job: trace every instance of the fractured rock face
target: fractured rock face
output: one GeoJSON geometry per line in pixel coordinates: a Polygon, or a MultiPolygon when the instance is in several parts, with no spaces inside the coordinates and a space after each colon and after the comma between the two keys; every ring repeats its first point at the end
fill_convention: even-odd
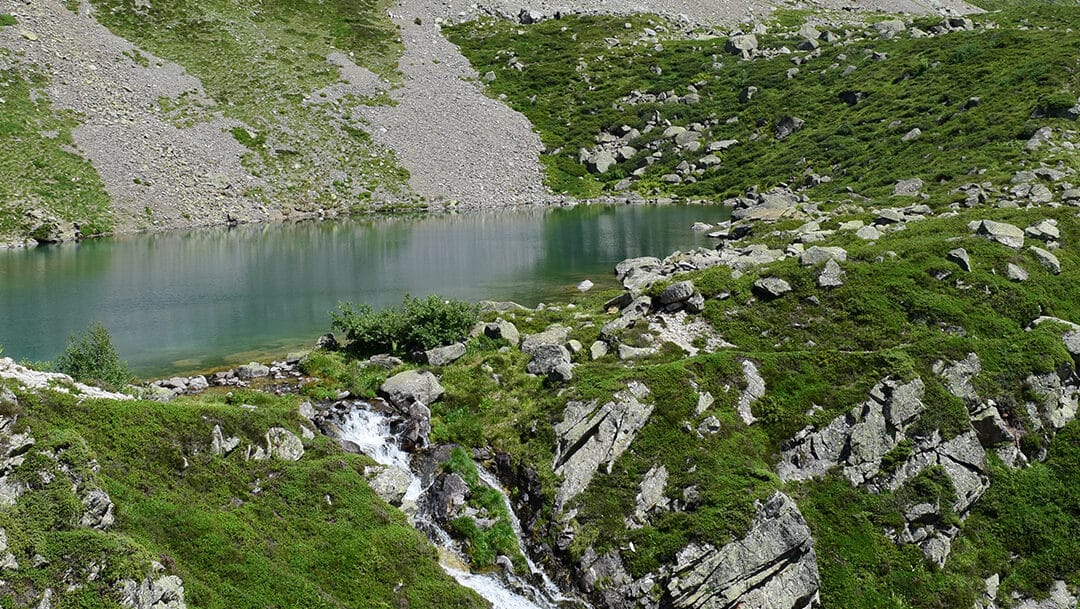
{"type": "Polygon", "coordinates": [[[744,376],[747,384],[746,388],[740,396],[736,405],[736,410],[746,425],[750,425],[757,421],[751,410],[752,404],[763,397],[764,397],[766,389],[764,380],[760,375],[755,364],[749,360],[744,360],[742,364],[744,376]]]}
{"type": "Polygon", "coordinates": [[[640,401],[651,393],[643,383],[631,382],[625,390],[615,394],[612,401],[598,407],[596,402],[582,402],[572,401],[568,403],[561,422],[555,425],[557,443],[553,471],[564,478],[556,493],[556,511],[560,511],[566,503],[586,488],[600,467],[606,466],[609,472],[616,459],[627,449],[639,430],[645,425],[654,407],[640,401]]]}
{"type": "Polygon", "coordinates": [[[667,508],[669,502],[664,493],[669,475],[665,466],[661,465],[652,468],[647,472],[640,485],[640,489],[636,499],[636,507],[635,512],[627,521],[627,527],[632,528],[639,528],[648,522],[650,512],[663,510],[667,508]]]}
{"type": "Polygon", "coordinates": [[[80,525],[106,531],[115,522],[114,505],[108,494],[101,490],[94,489],[88,492],[83,498],[83,503],[86,510],[80,519],[80,525]]]}
{"type": "Polygon", "coordinates": [[[672,606],[682,609],[719,609],[733,607],[784,609],[808,608],[818,605],[819,574],[810,529],[793,500],[778,491],[764,505],[760,505],[751,529],[743,539],[732,542],[718,549],[709,545],[691,544],[678,554],[672,577],[666,587],[672,606]]]}
{"type": "Polygon", "coordinates": [[[123,582],[120,600],[120,605],[130,609],[186,609],[184,594],[183,582],[179,577],[170,575],[154,580],[146,579],[140,582],[129,580],[123,582]]]}
{"type": "Polygon", "coordinates": [[[922,401],[924,386],[921,378],[904,384],[888,379],[879,383],[871,390],[870,399],[846,414],[837,418],[820,430],[804,429],[784,447],[778,466],[778,473],[783,481],[799,481],[818,477],[835,467],[843,467],[843,474],[855,485],[861,484],[878,471],[882,458],[901,441],[908,426],[915,422],[924,408],[922,401]]]}

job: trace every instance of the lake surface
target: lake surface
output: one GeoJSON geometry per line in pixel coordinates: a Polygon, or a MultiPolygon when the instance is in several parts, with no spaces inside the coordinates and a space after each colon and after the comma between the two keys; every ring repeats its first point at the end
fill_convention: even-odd
{"type": "Polygon", "coordinates": [[[728,218],[726,207],[670,206],[595,206],[408,218],[389,218],[223,228],[118,237],[24,250],[0,251],[0,340],[5,356],[34,360],[52,359],[63,350],[67,337],[97,321],[106,324],[122,357],[142,376],[159,376],[268,358],[311,345],[317,336],[331,329],[327,313],[344,299],[379,306],[398,304],[406,293],[421,297],[432,293],[469,300],[511,300],[530,306],[567,297],[581,280],[590,279],[599,287],[614,286],[613,266],[624,258],[648,255],[663,257],[675,250],[711,244],[709,239],[689,229],[695,221],[717,222],[728,218]]]}

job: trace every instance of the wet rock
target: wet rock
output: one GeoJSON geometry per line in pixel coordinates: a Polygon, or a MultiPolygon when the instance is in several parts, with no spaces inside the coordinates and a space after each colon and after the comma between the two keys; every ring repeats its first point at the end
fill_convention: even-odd
{"type": "Polygon", "coordinates": [[[556,511],[560,511],[566,502],[584,490],[601,467],[605,467],[609,473],[614,462],[627,449],[639,430],[644,426],[653,410],[653,406],[642,402],[650,393],[646,385],[631,381],[626,389],[615,394],[612,400],[602,405],[595,402],[570,401],[567,405],[561,422],[555,425],[556,447],[553,471],[563,479],[556,492],[556,511]]]}
{"type": "Polygon", "coordinates": [[[429,350],[424,353],[425,360],[429,365],[438,367],[445,366],[459,359],[464,356],[466,352],[466,346],[461,342],[429,350]]]}
{"type": "Polygon", "coordinates": [[[412,481],[412,473],[400,467],[389,466],[381,470],[369,483],[372,489],[378,496],[391,505],[399,507],[412,481]]]}
{"type": "Polygon", "coordinates": [[[255,362],[250,362],[252,363],[240,366],[236,369],[236,373],[239,378],[245,380],[249,380],[266,377],[270,374],[270,370],[268,366],[255,362]]]}
{"type": "Polygon", "coordinates": [[[774,609],[803,609],[818,605],[819,574],[810,529],[793,500],[778,491],[764,505],[760,504],[751,529],[743,539],[732,542],[718,549],[709,545],[692,544],[679,552],[667,590],[672,606],[681,609],[722,609],[732,607],[768,607],[774,609]]]}

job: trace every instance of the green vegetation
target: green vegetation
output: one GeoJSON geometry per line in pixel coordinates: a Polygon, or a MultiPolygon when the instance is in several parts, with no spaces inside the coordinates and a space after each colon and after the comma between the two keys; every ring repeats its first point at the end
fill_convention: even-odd
{"type": "Polygon", "coordinates": [[[102,234],[112,229],[113,221],[108,196],[96,171],[89,162],[74,151],[75,143],[71,134],[77,123],[73,116],[56,112],[50,106],[44,91],[47,81],[44,75],[25,66],[0,70],[0,97],[3,101],[3,110],[0,114],[0,242],[30,237],[36,229],[48,231],[48,225],[61,221],[79,224],[82,235],[102,234]]]}
{"type": "Polygon", "coordinates": [[[512,527],[510,515],[501,493],[480,481],[477,468],[469,453],[460,447],[456,447],[452,450],[450,459],[444,466],[448,472],[459,474],[469,487],[468,505],[476,509],[479,516],[495,520],[494,524],[485,529],[480,528],[475,519],[469,516],[460,516],[450,524],[454,533],[466,541],[466,551],[474,568],[482,568],[494,566],[497,556],[503,555],[511,558],[517,568],[523,568],[525,561],[519,550],[517,537],[512,527]]]}
{"type": "MultiPolygon", "coordinates": [[[[594,196],[641,169],[645,170],[632,187],[646,194],[675,194],[687,198],[717,199],[739,195],[754,184],[766,189],[781,183],[802,184],[812,173],[832,178],[808,190],[813,200],[848,199],[848,187],[867,197],[887,196],[898,179],[921,177],[934,205],[948,203],[956,186],[975,181],[1007,181],[1021,160],[1023,143],[1035,129],[1029,115],[1048,100],[1071,99],[1072,106],[1080,94],[1080,79],[1074,65],[1080,41],[1064,32],[1080,20],[1076,5],[1014,4],[1009,11],[975,18],[1001,27],[927,38],[881,40],[872,32],[865,41],[823,46],[821,56],[807,60],[793,79],[788,78],[792,55],[745,62],[724,51],[725,37],[692,38],[661,34],[660,45],[643,40],[646,26],[664,32],[665,22],[658,18],[568,17],[525,27],[493,20],[464,23],[448,31],[479,72],[495,71],[497,79],[487,85],[492,95],[503,95],[536,126],[548,151],[543,157],[551,187],[574,195],[594,196]],[[662,135],[666,123],[680,126],[703,125],[703,142],[737,139],[740,143],[716,155],[723,161],[689,182],[671,186],[660,179],[685,161],[695,164],[709,151],[687,152],[662,135]],[[603,174],[590,173],[578,160],[579,148],[592,149],[602,131],[622,136],[622,125],[642,131],[634,156],[603,174]],[[698,103],[627,103],[632,92],[688,94],[692,85],[701,99],[698,103]],[[780,143],[773,130],[784,116],[802,117],[806,126],[780,143]],[[866,96],[851,107],[840,96],[853,91],[866,96]],[[739,95],[749,85],[759,89],[751,101],[740,101],[739,95]],[[916,127],[923,135],[906,143],[901,137],[916,127]],[[525,67],[518,71],[506,59],[509,54],[525,67]],[[647,124],[658,115],[659,126],[647,131],[647,124]],[[650,159],[652,143],[663,156],[650,159]]],[[[793,48],[800,39],[772,34],[759,38],[766,49],[793,48]]],[[[793,30],[800,24],[786,17],[782,22],[793,30]]]]}
{"type": "Polygon", "coordinates": [[[391,80],[402,47],[396,29],[386,13],[386,0],[262,0],[254,4],[240,4],[227,0],[182,0],[138,8],[128,0],[92,0],[99,20],[112,31],[160,57],[178,63],[200,80],[212,106],[195,99],[165,102],[163,109],[181,125],[209,119],[218,111],[247,125],[233,130],[234,137],[252,151],[245,161],[251,172],[269,179],[272,187],[267,196],[287,199],[292,207],[302,211],[325,207],[365,208],[376,190],[398,191],[407,176],[388,152],[373,146],[357,113],[362,106],[382,102],[332,92],[331,87],[342,80],[340,69],[327,58],[336,53],[391,80]]]}
{"type": "Polygon", "coordinates": [[[444,299],[434,294],[422,299],[406,295],[401,308],[388,307],[378,311],[366,304],[342,303],[338,311],[330,313],[334,328],[344,332],[349,341],[349,349],[360,354],[390,353],[401,355],[410,355],[462,339],[477,321],[475,307],[466,302],[444,299]]]}
{"type": "Polygon", "coordinates": [[[454,583],[438,566],[435,550],[425,538],[406,523],[404,516],[376,497],[363,478],[368,458],[343,453],[325,436],[305,443],[307,451],[301,462],[244,460],[245,446],[264,444],[263,433],[274,425],[300,432],[295,397],[264,397],[253,412],[230,404],[220,395],[165,404],[150,402],[79,401],[68,394],[19,394],[19,424],[38,441],[16,473],[31,486],[15,508],[0,508],[0,525],[7,531],[8,549],[18,557],[20,570],[5,572],[4,606],[53,587],[53,607],[115,608],[119,580],[148,578],[152,559],[183,579],[188,606],[201,608],[338,607],[483,607],[479,598],[454,583]],[[94,486],[106,490],[116,506],[116,523],[106,532],[76,526],[83,509],[80,496],[94,486]],[[228,456],[213,455],[208,448],[214,424],[242,439],[241,447],[228,456]],[[84,582],[93,564],[100,566],[100,577],[72,593],[57,584],[72,578],[84,582]],[[41,472],[58,471],[62,463],[68,473],[42,478],[41,472]],[[70,476],[82,481],[76,494],[70,476]],[[37,553],[47,560],[30,560],[37,553]]]}
{"type": "Polygon", "coordinates": [[[13,26],[19,24],[16,18],[9,14],[0,14],[0,27],[13,26]]]}
{"type": "Polygon", "coordinates": [[[68,375],[81,382],[100,385],[112,388],[120,388],[133,381],[134,377],[125,363],[120,360],[119,354],[113,345],[109,331],[99,322],[95,322],[86,331],[71,335],[64,352],[56,359],[55,367],[58,371],[68,375]]]}

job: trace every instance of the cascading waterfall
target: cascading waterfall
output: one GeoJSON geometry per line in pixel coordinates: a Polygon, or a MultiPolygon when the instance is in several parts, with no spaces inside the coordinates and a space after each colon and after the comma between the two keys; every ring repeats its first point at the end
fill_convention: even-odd
{"type": "Polygon", "coordinates": [[[426,491],[419,476],[411,473],[411,455],[400,448],[398,440],[392,432],[390,422],[386,416],[357,406],[350,411],[340,427],[340,438],[356,445],[363,452],[382,465],[399,468],[410,473],[413,477],[402,501],[402,508],[416,527],[427,534],[434,543],[454,558],[440,561],[443,569],[462,585],[472,589],[492,604],[495,609],[558,609],[568,606],[591,609],[586,603],[562,592],[544,572],[530,559],[522,541],[522,529],[506,494],[493,476],[481,467],[477,467],[482,482],[500,493],[510,515],[511,524],[518,541],[518,546],[534,579],[541,583],[538,587],[513,574],[471,573],[461,568],[466,564],[452,537],[435,522],[422,514],[418,507],[419,501],[426,491]]]}

